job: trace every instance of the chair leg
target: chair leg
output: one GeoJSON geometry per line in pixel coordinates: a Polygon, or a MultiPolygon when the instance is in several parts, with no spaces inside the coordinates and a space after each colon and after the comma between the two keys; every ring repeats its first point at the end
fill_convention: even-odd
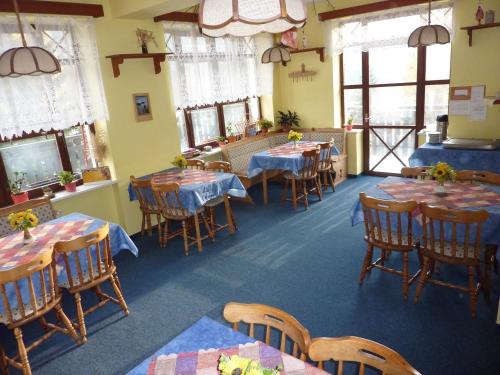
{"type": "Polygon", "coordinates": [[[215,228],[213,231],[206,217],[204,212],[201,213],[202,220],[204,224],[206,230],[209,236],[212,240],[213,241],[215,241],[215,228]]]}
{"type": "Polygon", "coordinates": [[[144,237],[146,222],[146,214],[144,213],[142,213],[141,230],[141,237],[144,237]]]}
{"type": "Polygon", "coordinates": [[[161,243],[162,233],[162,216],[160,214],[156,214],[157,221],[157,225],[158,231],[159,240],[161,243]]]}
{"type": "Polygon", "coordinates": [[[130,315],[129,314],[129,311],[121,289],[118,277],[116,273],[114,273],[110,279],[109,279],[115,294],[120,304],[121,309],[123,310],[126,316],[130,315]]]}
{"type": "Polygon", "coordinates": [[[327,174],[330,181],[330,184],[332,188],[332,192],[335,192],[335,189],[334,178],[331,172],[332,171],[327,171],[327,174]]]}
{"type": "Polygon", "coordinates": [[[197,212],[194,216],[195,232],[196,236],[196,240],[197,244],[198,252],[201,253],[203,249],[202,246],[201,236],[200,232],[199,219],[197,212]]]}
{"type": "Polygon", "coordinates": [[[287,179],[285,179],[284,189],[283,190],[281,200],[284,201],[286,200],[288,191],[289,180],[287,179]]]}
{"type": "Polygon", "coordinates": [[[294,178],[293,177],[291,181],[292,189],[292,205],[294,209],[294,211],[297,207],[297,190],[296,179],[294,178]]]}
{"type": "Polygon", "coordinates": [[[62,305],[57,305],[54,307],[57,316],[61,322],[66,328],[67,329],[69,334],[76,343],[78,344],[82,343],[82,342],[70,320],[64,312],[61,306],[62,305]]]}
{"type": "Polygon", "coordinates": [[[409,281],[409,253],[404,251],[403,256],[403,290],[404,300],[406,301],[408,297],[409,281]]]}
{"type": "Polygon", "coordinates": [[[85,323],[84,316],[81,299],[81,296],[79,292],[78,292],[74,294],[75,303],[76,305],[77,319],[78,323],[81,337],[83,343],[87,343],[87,333],[85,323]]]}
{"type": "Polygon", "coordinates": [[[474,318],[476,317],[477,305],[477,291],[475,283],[474,272],[475,272],[474,267],[470,266],[468,266],[469,283],[470,303],[470,308],[472,315],[473,319],[474,318]]]}
{"type": "Polygon", "coordinates": [[[419,279],[414,299],[414,303],[417,303],[420,297],[420,295],[425,285],[427,277],[427,274],[429,270],[430,265],[430,261],[429,258],[424,256],[424,262],[421,274],[419,279]]]}
{"type": "Polygon", "coordinates": [[[215,209],[214,207],[210,207],[208,208],[210,221],[211,231],[214,232],[216,231],[216,220],[215,209]]]}
{"type": "Polygon", "coordinates": [[[146,216],[146,220],[147,226],[148,236],[152,236],[152,229],[151,214],[148,213],[146,216]]]}
{"type": "Polygon", "coordinates": [[[187,230],[186,226],[186,222],[184,219],[182,222],[183,235],[184,243],[184,251],[186,256],[190,255],[189,254],[189,247],[187,230]]]}
{"type": "Polygon", "coordinates": [[[23,375],[30,375],[32,374],[30,366],[26,349],[23,339],[22,333],[21,329],[16,327],[15,329],[14,327],[14,335],[16,339],[18,347],[19,357],[20,358],[23,369],[23,375]]]}
{"type": "Polygon", "coordinates": [[[368,247],[363,264],[361,272],[359,279],[360,286],[363,282],[369,267],[372,262],[373,252],[373,245],[369,244],[368,243],[368,247]]]}
{"type": "Polygon", "coordinates": [[[9,375],[8,364],[5,351],[3,346],[1,344],[0,346],[0,373],[3,375],[9,375]]]}
{"type": "Polygon", "coordinates": [[[322,200],[322,196],[323,192],[322,191],[322,187],[320,179],[320,176],[317,176],[314,180],[316,187],[316,188],[318,192],[319,199],[320,201],[322,200]]]}
{"type": "Polygon", "coordinates": [[[304,206],[307,211],[308,208],[308,195],[307,186],[307,182],[308,181],[304,180],[302,182],[303,198],[304,202],[304,206]]]}

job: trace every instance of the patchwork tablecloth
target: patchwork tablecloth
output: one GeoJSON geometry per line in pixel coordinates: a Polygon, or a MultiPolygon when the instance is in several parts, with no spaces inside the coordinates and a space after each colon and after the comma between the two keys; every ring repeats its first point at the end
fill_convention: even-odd
{"type": "Polygon", "coordinates": [[[283,353],[272,347],[268,346],[261,342],[254,342],[256,343],[241,344],[235,347],[219,349],[201,350],[197,352],[163,355],[154,358],[149,365],[147,372],[148,375],[218,375],[218,361],[222,353],[229,356],[236,355],[250,359],[259,361],[261,365],[267,368],[274,368],[279,365],[281,369],[281,374],[308,375],[316,375],[326,374],[325,372],[290,355],[283,353]]]}
{"type": "MultiPolygon", "coordinates": [[[[265,170],[282,170],[289,171],[297,175],[302,168],[304,163],[302,155],[304,151],[315,149],[320,142],[302,141],[297,143],[297,147],[295,148],[292,142],[288,143],[254,154],[250,161],[247,173],[249,177],[253,177],[261,173],[265,170]]],[[[335,144],[332,149],[332,155],[341,155],[335,144]]]]}
{"type": "MultiPolygon", "coordinates": [[[[244,198],[247,194],[245,188],[237,176],[231,173],[224,173],[191,169],[180,170],[176,168],[172,168],[150,175],[139,177],[142,179],[146,179],[150,178],[154,181],[162,183],[177,182],[180,186],[179,197],[184,208],[193,214],[198,209],[204,206],[204,204],[213,199],[227,194],[237,197],[244,198]]],[[[129,185],[129,197],[131,201],[138,199],[130,184],[129,185]]],[[[144,194],[146,199],[154,202],[152,191],[149,191],[144,194]]]]}

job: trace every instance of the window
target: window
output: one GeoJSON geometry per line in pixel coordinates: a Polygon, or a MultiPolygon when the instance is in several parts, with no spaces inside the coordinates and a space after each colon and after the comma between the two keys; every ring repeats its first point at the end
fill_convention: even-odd
{"type": "MultiPolygon", "coordinates": [[[[30,192],[30,197],[42,196],[41,188],[47,186],[56,191],[61,189],[58,183],[58,173],[63,170],[71,171],[78,175],[86,168],[95,167],[95,162],[86,151],[84,137],[81,125],[62,131],[53,131],[28,135],[10,140],[0,141],[0,176],[2,180],[13,181],[15,172],[26,172],[26,181],[23,189],[30,192]]],[[[7,183],[0,186],[0,206],[10,205],[10,194],[7,183]]],[[[86,125],[92,132],[94,127],[86,125]]]]}

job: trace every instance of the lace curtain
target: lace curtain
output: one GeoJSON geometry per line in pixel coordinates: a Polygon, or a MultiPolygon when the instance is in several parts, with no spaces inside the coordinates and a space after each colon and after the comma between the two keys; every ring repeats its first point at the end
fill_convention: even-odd
{"type": "Polygon", "coordinates": [[[260,59],[263,51],[272,45],[272,39],[270,35],[259,35],[254,37],[244,38],[227,37],[219,38],[209,38],[200,34],[197,25],[178,23],[172,25],[164,22],[165,37],[168,51],[174,53],[168,56],[174,101],[176,108],[182,108],[207,105],[219,102],[234,101],[248,97],[266,95],[271,95],[273,88],[273,64],[261,64],[260,59]]]}
{"type": "MultiPolygon", "coordinates": [[[[389,11],[369,13],[325,22],[324,29],[328,55],[337,55],[342,53],[345,48],[356,47],[361,47],[362,51],[367,51],[372,48],[407,44],[408,38],[416,28],[428,24],[428,10],[427,5],[420,5],[397,8],[389,11]]],[[[452,1],[440,4],[432,4],[431,23],[445,26],[452,36],[453,23],[452,10],[452,1]]]]}
{"type": "MultiPolygon", "coordinates": [[[[39,16],[23,18],[24,32],[29,46],[40,46],[52,52],[60,61],[63,72],[53,75],[29,76],[14,78],[0,78],[0,136],[10,138],[15,135],[20,136],[25,132],[67,129],[79,123],[91,123],[95,121],[109,119],[102,82],[93,23],[93,18],[83,18],[39,16]]],[[[14,15],[0,15],[0,52],[13,47],[21,46],[21,39],[14,15]]]]}

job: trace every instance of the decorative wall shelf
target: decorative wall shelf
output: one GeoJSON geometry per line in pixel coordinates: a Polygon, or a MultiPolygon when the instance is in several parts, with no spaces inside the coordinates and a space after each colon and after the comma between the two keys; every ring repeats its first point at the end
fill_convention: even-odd
{"type": "Polygon", "coordinates": [[[114,55],[106,56],[106,58],[110,58],[112,63],[113,73],[115,78],[120,76],[120,70],[119,65],[123,63],[125,59],[140,59],[149,58],[153,60],[155,74],[159,74],[161,71],[161,62],[165,61],[167,53],[150,53],[146,54],[140,53],[135,54],[118,54],[114,55]]]}
{"type": "Polygon", "coordinates": [[[495,27],[500,27],[500,22],[495,22],[497,23],[484,24],[472,26],[462,27],[461,29],[467,31],[469,39],[469,46],[472,46],[472,35],[474,30],[478,30],[483,29],[495,27]]]}
{"type": "MultiPolygon", "coordinates": [[[[324,53],[325,47],[317,47],[313,48],[308,48],[304,49],[292,50],[289,52],[292,54],[304,53],[309,52],[316,52],[319,56],[321,62],[324,62],[325,58],[324,57],[324,53]]],[[[283,66],[286,66],[287,63],[286,62],[282,62],[283,66]]]]}
{"type": "Polygon", "coordinates": [[[304,80],[308,81],[312,81],[313,77],[318,73],[316,71],[308,70],[307,71],[304,64],[301,65],[301,70],[290,73],[289,72],[289,77],[292,78],[292,82],[304,81],[304,80]]]}

